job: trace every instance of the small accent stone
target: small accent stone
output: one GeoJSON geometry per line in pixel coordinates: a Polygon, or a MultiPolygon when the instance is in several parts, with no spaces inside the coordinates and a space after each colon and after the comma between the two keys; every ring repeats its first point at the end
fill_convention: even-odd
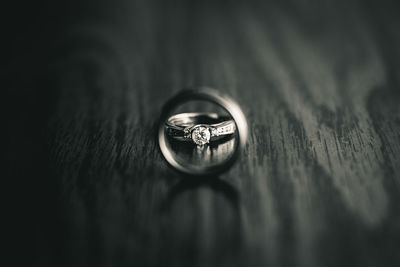
{"type": "Polygon", "coordinates": [[[184,128],[184,138],[189,138],[190,140],[191,136],[191,132],[190,129],[186,128],[185,130],[184,128]]]}
{"type": "Polygon", "coordinates": [[[192,131],[192,139],[197,145],[201,146],[205,144],[209,143],[211,134],[210,135],[210,131],[208,127],[200,126],[196,126],[192,131]]]}

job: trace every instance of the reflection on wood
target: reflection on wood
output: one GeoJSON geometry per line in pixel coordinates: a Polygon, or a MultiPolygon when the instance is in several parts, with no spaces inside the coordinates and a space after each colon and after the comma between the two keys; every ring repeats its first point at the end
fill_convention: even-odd
{"type": "Polygon", "coordinates": [[[212,142],[203,146],[198,146],[192,143],[185,142],[174,140],[169,137],[170,147],[174,155],[176,160],[182,165],[186,166],[190,166],[190,168],[196,168],[201,169],[205,167],[208,168],[208,167],[223,164],[232,157],[234,153],[237,148],[237,139],[236,135],[232,135],[224,138],[220,140],[212,142]]]}

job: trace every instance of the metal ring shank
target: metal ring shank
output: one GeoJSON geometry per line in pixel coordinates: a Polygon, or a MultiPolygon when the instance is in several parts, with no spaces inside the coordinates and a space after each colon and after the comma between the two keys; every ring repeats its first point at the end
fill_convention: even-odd
{"type": "Polygon", "coordinates": [[[161,113],[158,130],[158,138],[160,150],[169,164],[181,172],[191,175],[203,176],[208,175],[222,173],[231,167],[236,160],[240,152],[245,146],[248,134],[248,128],[246,119],[241,109],[237,103],[229,97],[222,95],[218,92],[212,89],[204,87],[200,87],[192,90],[184,90],[180,92],[166,103],[161,113]],[[200,169],[195,166],[186,166],[177,161],[172,153],[169,145],[166,141],[165,122],[168,118],[173,110],[180,105],[188,101],[194,101],[199,100],[209,101],[218,105],[227,111],[234,121],[236,125],[236,131],[238,135],[238,144],[232,156],[227,161],[220,165],[215,165],[205,168],[200,169]]]}
{"type": "Polygon", "coordinates": [[[168,118],[168,119],[165,123],[165,129],[168,135],[177,140],[182,141],[191,141],[190,132],[188,136],[186,132],[192,127],[198,124],[202,124],[207,126],[211,131],[211,141],[218,140],[232,134],[236,131],[236,126],[234,121],[228,116],[222,116],[216,113],[179,113],[181,114],[176,114],[168,118]]]}

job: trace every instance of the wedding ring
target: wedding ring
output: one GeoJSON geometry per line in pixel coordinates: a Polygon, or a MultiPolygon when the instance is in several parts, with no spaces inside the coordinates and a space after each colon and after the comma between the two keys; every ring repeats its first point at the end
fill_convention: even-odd
{"type": "MultiPolygon", "coordinates": [[[[248,132],[247,120],[239,105],[233,99],[210,88],[202,87],[186,90],[181,91],[176,95],[166,102],[163,108],[159,119],[158,138],[159,148],[167,163],[177,170],[183,173],[196,176],[201,176],[216,175],[225,171],[232,167],[245,146],[247,140],[248,132]],[[229,134],[235,137],[235,145],[234,150],[226,160],[220,163],[207,166],[198,166],[195,164],[186,164],[177,158],[172,149],[171,144],[167,140],[171,135],[168,131],[176,126],[178,120],[180,128],[177,134],[182,136],[175,136],[185,140],[191,140],[196,143],[192,135],[195,129],[200,133],[208,134],[199,127],[205,127],[207,128],[214,127],[216,123],[228,123],[234,132],[229,134]],[[188,115],[188,113],[178,114],[171,117],[172,113],[177,107],[191,101],[207,101],[213,103],[222,108],[227,112],[230,119],[223,118],[221,122],[209,123],[204,123],[193,122],[193,116],[188,115]],[[190,129],[191,134],[190,139],[185,137],[185,132],[181,130],[186,128],[184,121],[190,119],[193,124],[190,129]],[[174,116],[180,119],[174,121],[174,116]]],[[[205,116],[217,118],[219,114],[208,114],[205,116]]],[[[214,137],[212,138],[212,132],[209,132],[211,142],[214,137]]],[[[207,136],[203,139],[207,141],[207,136]]],[[[198,113],[195,117],[199,118],[198,113]]],[[[176,133],[172,133],[174,136],[176,133]]]]}
{"type": "Polygon", "coordinates": [[[165,129],[168,135],[176,140],[185,141],[191,141],[200,147],[211,142],[209,141],[216,141],[226,137],[232,136],[232,135],[236,130],[236,126],[234,120],[227,116],[222,116],[216,113],[181,113],[169,117],[165,124],[165,129]]]}

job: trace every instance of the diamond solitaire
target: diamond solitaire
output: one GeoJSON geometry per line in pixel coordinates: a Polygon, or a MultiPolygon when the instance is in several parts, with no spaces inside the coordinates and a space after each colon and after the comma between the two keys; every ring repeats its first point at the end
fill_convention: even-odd
{"type": "Polygon", "coordinates": [[[196,144],[199,146],[205,145],[206,144],[210,142],[211,133],[210,132],[209,128],[201,125],[197,125],[192,129],[191,133],[191,137],[195,144],[196,144]]]}

